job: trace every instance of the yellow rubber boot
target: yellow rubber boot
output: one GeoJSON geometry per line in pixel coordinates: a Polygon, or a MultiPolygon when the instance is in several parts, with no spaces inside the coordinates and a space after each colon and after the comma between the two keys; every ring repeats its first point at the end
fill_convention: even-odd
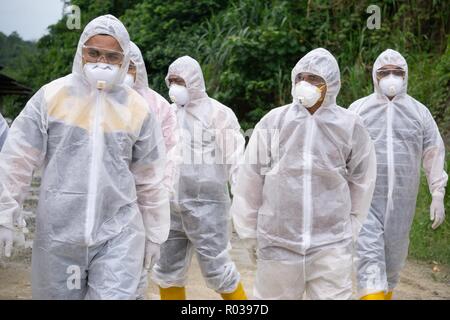
{"type": "Polygon", "coordinates": [[[163,288],[159,287],[161,300],[186,300],[186,295],[185,288],[183,287],[175,287],[163,288]]]}
{"type": "Polygon", "coordinates": [[[392,300],[393,295],[393,291],[389,291],[385,296],[385,300],[392,300]]]}
{"type": "Polygon", "coordinates": [[[243,287],[242,283],[240,282],[237,287],[236,290],[231,293],[222,293],[221,295],[224,301],[225,300],[247,300],[247,297],[243,287]]]}
{"type": "Polygon", "coordinates": [[[360,301],[361,300],[385,300],[385,296],[384,292],[381,291],[376,293],[366,295],[366,296],[361,297],[360,301]]]}

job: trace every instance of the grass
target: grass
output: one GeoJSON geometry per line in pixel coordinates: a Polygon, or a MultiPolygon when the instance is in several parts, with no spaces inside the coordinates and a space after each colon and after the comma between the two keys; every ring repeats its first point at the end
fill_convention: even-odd
{"type": "MultiPolygon", "coordinates": [[[[409,256],[421,260],[430,262],[434,261],[440,264],[445,264],[450,266],[450,220],[448,216],[442,225],[437,230],[432,230],[429,215],[429,207],[431,202],[431,198],[425,176],[422,173],[421,181],[414,220],[410,235],[411,244],[410,242],[409,256]]],[[[447,216],[450,212],[450,193],[447,189],[447,193],[444,200],[447,216]]],[[[448,154],[447,159],[447,168],[450,168],[450,160],[448,154]]]]}

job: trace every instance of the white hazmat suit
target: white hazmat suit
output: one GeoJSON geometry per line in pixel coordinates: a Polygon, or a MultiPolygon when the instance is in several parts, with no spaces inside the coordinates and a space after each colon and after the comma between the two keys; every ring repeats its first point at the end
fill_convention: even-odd
{"type": "Polygon", "coordinates": [[[240,168],[231,211],[235,228],[241,238],[245,240],[257,239],[257,268],[254,291],[255,297],[259,299],[302,299],[305,293],[309,299],[350,299],[352,295],[352,261],[353,241],[368,211],[374,187],[376,163],[374,147],[369,135],[358,116],[336,105],[336,98],[340,89],[340,71],[336,60],[327,50],[320,48],[310,52],[299,61],[292,71],[292,89],[293,103],[270,111],[255,127],[245,154],[245,164],[240,168]],[[313,115],[296,100],[295,89],[296,76],[302,73],[311,73],[325,79],[327,92],[322,105],[313,115]]]}
{"type": "Polygon", "coordinates": [[[398,52],[388,49],[375,60],[373,71],[374,93],[351,104],[350,109],[361,116],[374,142],[377,156],[377,176],[375,190],[368,217],[362,228],[358,241],[358,293],[360,297],[379,292],[392,291],[398,283],[399,275],[407,257],[409,242],[409,234],[416,207],[416,201],[420,180],[420,169],[422,161],[433,201],[442,204],[441,212],[436,214],[443,215],[443,200],[448,177],[444,170],[445,154],[444,145],[437,126],[429,110],[422,104],[407,94],[408,68],[406,61],[398,52]],[[376,74],[377,70],[387,65],[399,66],[406,73],[401,91],[391,100],[382,93],[376,74]]]}
{"type": "Polygon", "coordinates": [[[230,218],[229,213],[230,199],[228,189],[228,181],[233,187],[238,164],[242,159],[245,141],[240,131],[240,126],[232,110],[207,95],[201,68],[197,61],[184,55],[170,65],[166,79],[169,88],[169,76],[177,76],[185,81],[190,101],[185,107],[173,105],[176,110],[180,132],[180,157],[174,179],[174,193],[171,200],[171,229],[168,241],[161,246],[161,257],[153,270],[153,279],[161,288],[176,287],[184,287],[187,280],[187,273],[193,253],[196,253],[202,273],[208,287],[220,293],[231,293],[238,287],[240,276],[229,255],[230,243],[230,218]]]}
{"type": "Polygon", "coordinates": [[[31,99],[13,124],[8,138],[0,157],[0,195],[0,228],[13,228],[31,180],[34,168],[43,167],[32,259],[32,298],[44,299],[134,299],[143,265],[145,238],[155,243],[162,243],[167,239],[169,228],[169,204],[166,190],[162,184],[165,165],[165,149],[160,127],[154,117],[150,115],[145,101],[137,92],[122,84],[129,65],[129,36],[123,24],[113,16],[107,15],[92,20],[85,28],[80,38],[71,74],[43,86],[31,99]],[[83,70],[82,47],[88,39],[99,34],[112,36],[119,42],[124,54],[118,78],[108,88],[98,89],[90,85],[83,70]]]}

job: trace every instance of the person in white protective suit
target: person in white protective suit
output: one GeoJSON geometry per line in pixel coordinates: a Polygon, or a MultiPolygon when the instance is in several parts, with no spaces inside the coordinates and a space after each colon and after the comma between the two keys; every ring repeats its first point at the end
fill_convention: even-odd
{"type": "Polygon", "coordinates": [[[30,100],[13,124],[0,157],[0,242],[10,247],[18,214],[31,181],[33,170],[43,166],[41,187],[36,217],[36,230],[32,254],[32,297],[38,299],[135,299],[144,260],[152,259],[156,253],[144,248],[156,248],[167,239],[170,225],[170,210],[167,192],[163,185],[165,162],[164,140],[157,120],[149,113],[146,102],[137,92],[122,84],[129,65],[129,35],[122,23],[111,15],[97,17],[87,24],[80,38],[73,64],[72,73],[43,86],[30,100]]]}
{"type": "Polygon", "coordinates": [[[389,49],[381,54],[374,63],[373,72],[374,93],[356,101],[349,108],[361,116],[374,142],[377,155],[377,176],[375,190],[368,217],[360,233],[357,247],[358,259],[357,273],[358,297],[369,300],[388,300],[392,298],[392,292],[399,280],[399,274],[404,265],[407,256],[409,243],[409,234],[415,211],[420,178],[420,167],[422,161],[432,197],[432,203],[430,209],[430,217],[433,222],[432,229],[436,228],[444,221],[445,213],[443,200],[448,177],[444,170],[445,156],[444,144],[432,115],[425,106],[407,94],[408,68],[405,59],[396,51],[389,49]]]}
{"type": "Polygon", "coordinates": [[[228,190],[228,181],[233,191],[238,164],[242,159],[245,141],[240,131],[240,126],[232,110],[207,95],[201,67],[192,57],[184,56],[174,61],[169,67],[166,83],[169,88],[169,95],[174,104],[180,129],[180,155],[174,180],[174,193],[171,199],[171,227],[169,238],[161,247],[161,257],[153,269],[152,279],[160,288],[161,299],[186,299],[185,286],[187,282],[187,274],[194,251],[207,286],[221,294],[222,298],[232,300],[247,299],[240,280],[240,275],[229,255],[231,223],[229,214],[230,198],[228,190]]]}
{"type": "Polygon", "coordinates": [[[311,299],[350,299],[352,295],[352,271],[353,245],[359,229],[368,212],[375,182],[376,170],[376,161],[373,143],[360,118],[353,113],[336,105],[336,98],[340,89],[340,73],[337,61],[326,49],[318,48],[305,55],[291,71],[293,103],[272,110],[256,125],[245,153],[245,164],[240,168],[231,210],[235,228],[241,239],[245,240],[257,267],[253,295],[258,299],[301,299],[305,297],[311,299]]]}
{"type": "Polygon", "coordinates": [[[0,152],[8,134],[9,127],[6,121],[0,113],[0,152]]]}
{"type": "MultiPolygon", "coordinates": [[[[164,179],[164,184],[169,194],[173,193],[172,179],[174,172],[174,163],[176,155],[177,134],[176,136],[177,123],[175,111],[170,105],[169,102],[156,92],[149,88],[146,67],[140,50],[135,43],[130,42],[130,65],[126,76],[124,82],[138,92],[146,101],[151,112],[156,118],[161,125],[166,151],[166,171],[164,179]]],[[[140,284],[139,285],[137,299],[145,299],[148,283],[148,271],[152,268],[154,263],[159,259],[159,248],[155,248],[156,255],[154,259],[148,259],[148,264],[144,266],[140,284]]]]}
{"type": "Polygon", "coordinates": [[[129,70],[125,78],[125,83],[127,84],[139,93],[146,101],[151,113],[156,116],[156,118],[161,125],[167,155],[166,160],[166,172],[164,180],[164,183],[169,193],[173,193],[173,187],[174,163],[176,155],[176,146],[178,137],[176,133],[177,127],[177,120],[174,107],[173,109],[169,102],[157,92],[149,88],[146,67],[140,50],[135,43],[130,42],[130,57],[131,57],[129,70]]]}

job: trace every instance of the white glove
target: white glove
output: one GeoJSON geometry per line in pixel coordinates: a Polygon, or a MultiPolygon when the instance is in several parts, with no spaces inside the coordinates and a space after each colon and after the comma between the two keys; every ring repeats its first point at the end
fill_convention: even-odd
{"type": "Polygon", "coordinates": [[[253,265],[256,265],[257,261],[257,243],[256,239],[246,239],[244,243],[245,247],[246,247],[249,254],[249,257],[253,265]]]}
{"type": "Polygon", "coordinates": [[[15,231],[11,229],[7,228],[3,226],[0,226],[0,258],[4,257],[3,256],[3,255],[10,258],[12,249],[15,236],[15,231]]]}
{"type": "Polygon", "coordinates": [[[144,264],[144,268],[148,270],[152,269],[153,265],[159,260],[160,256],[160,244],[157,244],[151,241],[147,240],[146,242],[145,253],[144,264]]]}
{"type": "Polygon", "coordinates": [[[432,229],[435,229],[440,226],[443,222],[445,218],[445,211],[443,199],[439,198],[435,197],[437,198],[433,198],[430,208],[430,221],[434,221],[432,225],[432,229]]]}

